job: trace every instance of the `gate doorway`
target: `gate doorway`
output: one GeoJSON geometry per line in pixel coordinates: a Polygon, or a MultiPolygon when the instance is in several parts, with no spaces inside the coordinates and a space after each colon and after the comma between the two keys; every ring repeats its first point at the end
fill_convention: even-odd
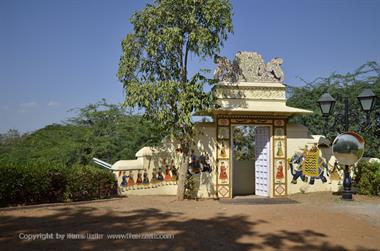
{"type": "Polygon", "coordinates": [[[270,152],[270,126],[240,125],[232,125],[232,160],[233,196],[244,195],[250,195],[269,196],[269,182],[270,152]]]}

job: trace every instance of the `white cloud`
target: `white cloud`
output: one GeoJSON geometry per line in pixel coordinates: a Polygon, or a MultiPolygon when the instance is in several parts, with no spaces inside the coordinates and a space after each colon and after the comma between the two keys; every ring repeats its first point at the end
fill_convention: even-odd
{"type": "Polygon", "coordinates": [[[57,107],[63,105],[59,102],[55,101],[49,101],[48,103],[48,107],[57,107]]]}
{"type": "Polygon", "coordinates": [[[37,106],[37,103],[35,102],[26,102],[28,103],[23,103],[19,105],[21,108],[32,108],[37,106]]]}

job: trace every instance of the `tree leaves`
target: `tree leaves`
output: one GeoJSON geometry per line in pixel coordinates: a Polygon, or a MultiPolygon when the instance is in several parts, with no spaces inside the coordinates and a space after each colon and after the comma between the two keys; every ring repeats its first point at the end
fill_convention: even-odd
{"type": "Polygon", "coordinates": [[[212,80],[206,78],[199,73],[189,78],[187,72],[188,57],[190,53],[201,58],[211,57],[219,51],[229,32],[232,32],[232,7],[228,0],[156,0],[154,4],[148,5],[141,11],[134,14],[130,20],[134,27],[134,33],[128,34],[122,43],[123,52],[119,64],[118,77],[125,87],[125,106],[136,107],[144,112],[144,116],[158,126],[163,134],[169,135],[179,141],[190,140],[194,132],[191,118],[194,113],[211,109],[214,105],[212,94],[204,91],[204,84],[215,84],[212,80]]]}
{"type": "MultiPolygon", "coordinates": [[[[314,114],[295,118],[291,121],[302,124],[308,127],[312,134],[324,134],[324,130],[325,122],[320,111],[317,101],[323,93],[328,92],[337,100],[334,109],[335,115],[330,116],[328,121],[330,126],[335,122],[338,113],[342,113],[344,109],[344,97],[348,96],[349,102],[349,108],[351,115],[349,114],[350,130],[359,132],[364,138],[366,142],[366,147],[365,156],[374,157],[380,157],[380,135],[379,137],[380,128],[376,126],[372,128],[362,128],[361,124],[365,119],[365,114],[361,109],[357,97],[364,88],[370,88],[379,98],[380,94],[380,66],[375,62],[368,62],[351,73],[341,74],[334,73],[327,77],[321,77],[311,82],[305,82],[306,86],[300,88],[290,87],[291,91],[288,101],[288,105],[306,109],[313,110],[314,114]]],[[[329,128],[326,136],[332,141],[343,129],[343,121],[336,121],[336,128],[329,128]]],[[[372,111],[371,120],[374,126],[376,123],[376,113],[372,111]]],[[[379,112],[379,107],[376,111],[379,112]]]]}
{"type": "Polygon", "coordinates": [[[90,164],[92,158],[96,157],[112,163],[120,159],[134,159],[136,153],[141,147],[155,145],[161,142],[162,135],[152,123],[148,121],[142,120],[141,116],[130,114],[123,108],[120,105],[110,104],[103,100],[95,104],[91,104],[78,110],[78,115],[68,120],[66,124],[55,124],[47,126],[28,135],[20,135],[13,132],[1,136],[0,149],[0,161],[3,165],[7,163],[19,165],[31,162],[38,162],[63,165],[68,167],[77,164],[90,164]],[[19,135],[15,141],[15,135],[19,135]]]}

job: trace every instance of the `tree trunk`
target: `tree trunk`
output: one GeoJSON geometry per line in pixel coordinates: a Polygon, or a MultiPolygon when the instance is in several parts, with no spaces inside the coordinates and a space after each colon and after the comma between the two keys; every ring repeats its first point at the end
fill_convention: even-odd
{"type": "Polygon", "coordinates": [[[189,161],[189,152],[188,148],[184,143],[181,147],[183,152],[181,153],[183,154],[182,158],[182,162],[178,172],[178,176],[177,193],[177,200],[182,201],[180,200],[184,200],[185,196],[185,187],[186,177],[188,169],[189,161]]]}

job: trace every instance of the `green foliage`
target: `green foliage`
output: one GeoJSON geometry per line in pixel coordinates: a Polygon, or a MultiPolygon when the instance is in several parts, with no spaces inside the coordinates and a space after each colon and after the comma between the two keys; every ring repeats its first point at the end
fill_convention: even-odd
{"type": "Polygon", "coordinates": [[[213,85],[213,81],[202,76],[199,72],[189,78],[187,69],[189,53],[203,59],[216,55],[227,38],[227,34],[232,31],[232,7],[229,0],[156,0],[153,4],[149,4],[141,11],[134,14],[130,20],[134,28],[134,32],[126,36],[122,43],[122,55],[119,62],[118,77],[123,84],[125,91],[125,107],[137,107],[144,111],[144,117],[158,126],[163,135],[169,136],[171,140],[181,143],[184,160],[179,172],[178,189],[177,198],[181,200],[185,197],[185,183],[187,167],[189,156],[189,150],[195,130],[191,117],[198,112],[202,112],[214,107],[215,102],[212,93],[207,93],[203,90],[205,84],[213,85]]]}
{"type": "Polygon", "coordinates": [[[147,5],[145,9],[134,14],[130,21],[134,27],[134,33],[128,34],[122,43],[123,54],[120,59],[118,77],[124,86],[126,95],[125,105],[144,109],[144,116],[160,127],[162,133],[182,142],[191,141],[191,137],[194,131],[194,127],[191,121],[191,116],[198,111],[204,111],[213,106],[213,96],[209,93],[205,93],[203,87],[205,83],[213,83],[198,73],[188,79],[187,72],[188,57],[191,53],[201,58],[214,56],[220,49],[228,33],[232,31],[231,4],[225,0],[210,0],[206,1],[198,0],[157,0],[151,5],[147,5]]]}
{"type": "Polygon", "coordinates": [[[133,115],[129,113],[119,105],[107,104],[103,99],[100,103],[89,105],[79,110],[78,116],[68,120],[74,125],[83,129],[83,135],[81,144],[80,155],[82,159],[79,163],[86,164],[94,157],[100,158],[106,161],[114,162],[120,159],[135,159],[135,154],[141,147],[149,145],[155,145],[162,140],[161,134],[155,125],[147,121],[141,119],[141,116],[133,115]]]}
{"type": "Polygon", "coordinates": [[[380,196],[380,163],[376,162],[371,162],[361,160],[357,165],[355,169],[355,182],[357,185],[361,194],[369,195],[380,196]]]}
{"type": "Polygon", "coordinates": [[[16,143],[7,145],[8,150],[3,152],[0,156],[1,163],[22,164],[29,162],[34,162],[38,161],[47,162],[51,164],[63,164],[68,166],[78,161],[77,151],[80,147],[80,139],[83,135],[83,131],[81,128],[70,125],[63,125],[53,124],[28,135],[23,140],[16,143]]]}
{"type": "Polygon", "coordinates": [[[255,127],[249,126],[236,126],[234,127],[233,128],[233,149],[234,159],[239,160],[254,160],[255,158],[255,127]]]}
{"type": "Polygon", "coordinates": [[[232,31],[232,6],[228,0],[156,0],[153,4],[149,4],[141,11],[134,14],[130,20],[134,28],[134,32],[126,36],[122,43],[122,53],[119,64],[118,77],[123,84],[125,91],[125,106],[138,108],[144,111],[144,117],[155,124],[160,131],[175,141],[180,142],[183,151],[184,163],[179,170],[177,198],[181,200],[185,197],[185,181],[190,147],[195,130],[191,117],[198,112],[202,112],[214,107],[215,102],[212,93],[205,93],[204,88],[205,83],[212,85],[214,81],[206,78],[198,72],[188,79],[188,58],[190,53],[202,59],[216,55],[227,38],[227,34],[232,31]]]}
{"type": "Polygon", "coordinates": [[[197,196],[197,186],[196,188],[197,181],[194,179],[196,179],[194,175],[188,173],[186,176],[185,185],[185,197],[188,199],[195,199],[197,196]]]}
{"type": "Polygon", "coordinates": [[[27,135],[28,134],[21,134],[18,130],[14,129],[10,129],[7,133],[1,134],[0,135],[0,155],[10,150],[11,147],[21,142],[27,135]]]}
{"type": "Polygon", "coordinates": [[[109,171],[102,169],[94,167],[88,166],[73,166],[69,171],[67,177],[67,187],[65,193],[65,199],[74,201],[107,198],[117,194],[117,186],[115,178],[113,174],[109,171]]]}
{"type": "Polygon", "coordinates": [[[114,177],[112,173],[108,171],[94,167],[86,166],[76,166],[69,168],[62,165],[50,165],[43,162],[23,165],[0,165],[0,206],[23,204],[53,203],[57,202],[72,201],[106,198],[116,195],[116,186],[114,177]]]}
{"type": "MultiPolygon", "coordinates": [[[[349,100],[350,112],[359,114],[359,116],[353,115],[349,115],[350,126],[350,130],[359,132],[364,138],[366,142],[365,149],[365,156],[372,157],[380,157],[380,128],[363,128],[360,123],[365,120],[365,114],[361,109],[357,97],[364,88],[370,88],[379,98],[380,94],[380,68],[376,62],[370,62],[356,69],[353,73],[341,74],[333,74],[326,78],[319,78],[303,87],[298,88],[292,87],[288,101],[288,105],[314,111],[313,115],[307,115],[295,118],[291,122],[299,123],[308,127],[312,134],[324,134],[324,126],[325,122],[320,111],[317,101],[323,93],[328,92],[336,99],[335,111],[343,112],[344,108],[344,97],[347,96],[349,100]]],[[[337,121],[335,129],[327,131],[327,137],[332,141],[343,129],[343,121],[337,121]]],[[[376,115],[374,111],[370,118],[373,124],[376,124],[376,115]]],[[[335,116],[329,116],[329,125],[333,124],[335,116]]]]}
{"type": "Polygon", "coordinates": [[[96,157],[112,163],[120,159],[134,159],[137,151],[142,147],[148,145],[154,145],[161,141],[161,136],[157,129],[152,123],[142,120],[140,116],[134,115],[127,113],[124,109],[117,105],[107,104],[104,100],[96,104],[91,104],[83,108],[79,109],[79,114],[71,119],[65,124],[53,124],[41,129],[27,135],[21,135],[15,132],[2,135],[2,139],[0,142],[0,163],[4,164],[19,165],[24,165],[25,163],[40,162],[47,163],[50,165],[63,165],[69,167],[76,164],[86,165],[91,163],[91,158],[96,157]]]}

